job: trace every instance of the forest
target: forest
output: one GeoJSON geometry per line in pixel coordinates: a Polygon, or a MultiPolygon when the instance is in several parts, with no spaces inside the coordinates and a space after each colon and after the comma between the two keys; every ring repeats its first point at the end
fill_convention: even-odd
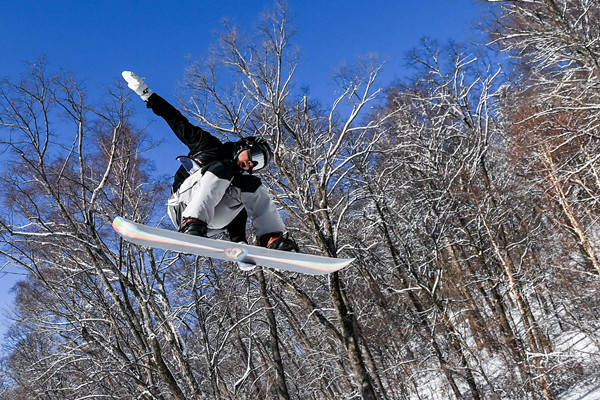
{"type": "Polygon", "coordinates": [[[143,109],[123,82],[108,89],[101,104],[92,104],[75,76],[43,62],[32,65],[19,80],[0,82],[0,145],[10,162],[0,175],[0,266],[20,269],[24,277],[16,286],[12,325],[4,338],[0,372],[0,399],[407,399],[556,399],[583,382],[597,382],[600,359],[600,225],[600,4],[595,0],[489,0],[495,10],[484,26],[488,41],[481,45],[425,41],[410,53],[410,77],[379,90],[378,76],[385,64],[369,56],[335,72],[339,91],[331,104],[321,104],[293,84],[299,61],[285,5],[275,5],[252,36],[244,36],[233,27],[222,32],[210,55],[190,62],[181,89],[181,104],[190,120],[225,140],[254,134],[270,141],[276,155],[269,171],[260,175],[284,217],[290,234],[306,253],[357,259],[347,268],[328,275],[312,276],[260,268],[244,273],[234,263],[134,246],[120,239],[110,225],[116,215],[153,226],[171,228],[164,207],[171,181],[157,178],[146,152],[154,146],[135,114],[143,109]]]}

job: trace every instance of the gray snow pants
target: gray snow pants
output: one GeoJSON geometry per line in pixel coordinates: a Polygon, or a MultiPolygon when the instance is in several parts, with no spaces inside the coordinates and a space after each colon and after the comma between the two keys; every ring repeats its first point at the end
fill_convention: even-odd
{"type": "Polygon", "coordinates": [[[201,170],[195,172],[184,181],[176,192],[169,197],[167,207],[169,216],[174,225],[178,229],[183,218],[197,218],[207,223],[209,237],[224,231],[237,215],[245,209],[253,227],[256,237],[273,232],[283,232],[285,228],[281,218],[267,191],[258,178],[251,175],[234,175],[226,164],[221,162],[213,162],[201,170]]]}

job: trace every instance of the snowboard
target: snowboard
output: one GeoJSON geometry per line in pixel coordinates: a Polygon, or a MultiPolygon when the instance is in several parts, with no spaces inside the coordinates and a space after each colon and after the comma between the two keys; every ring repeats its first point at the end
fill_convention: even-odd
{"type": "Polygon", "coordinates": [[[148,247],[155,247],[186,254],[191,254],[261,266],[281,270],[316,275],[327,274],[342,269],[351,263],[354,259],[340,259],[301,253],[280,251],[241,243],[235,243],[223,240],[200,237],[164,229],[153,227],[130,221],[121,217],[116,217],[113,222],[113,228],[124,239],[135,244],[148,247]]]}

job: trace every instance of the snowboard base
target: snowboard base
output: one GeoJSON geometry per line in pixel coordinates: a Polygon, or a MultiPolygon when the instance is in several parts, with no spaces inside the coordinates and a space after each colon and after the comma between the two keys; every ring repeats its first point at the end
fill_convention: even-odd
{"type": "Polygon", "coordinates": [[[160,248],[176,252],[204,256],[224,260],[228,260],[282,270],[314,275],[326,274],[340,270],[350,264],[354,259],[341,259],[301,253],[280,251],[241,243],[234,243],[223,240],[200,237],[164,229],[149,226],[130,221],[121,217],[116,217],[113,222],[113,227],[118,234],[126,240],[138,245],[155,248],[160,248]]]}

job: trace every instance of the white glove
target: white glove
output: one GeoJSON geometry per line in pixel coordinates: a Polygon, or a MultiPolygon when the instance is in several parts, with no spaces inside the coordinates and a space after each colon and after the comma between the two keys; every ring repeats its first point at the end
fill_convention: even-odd
{"type": "Polygon", "coordinates": [[[153,93],[148,87],[142,78],[141,78],[131,71],[123,71],[122,74],[123,77],[128,84],[128,87],[132,90],[142,98],[142,100],[147,101],[148,99],[153,93]]]}
{"type": "Polygon", "coordinates": [[[243,271],[249,271],[253,270],[256,266],[257,265],[240,262],[237,262],[239,269],[243,271]]]}
{"type": "MultiPolygon", "coordinates": [[[[253,270],[256,266],[255,264],[251,264],[242,262],[241,261],[237,261],[237,264],[241,271],[249,271],[253,270]]],[[[244,244],[248,244],[248,243],[244,241],[241,241],[237,243],[244,244]]]]}

